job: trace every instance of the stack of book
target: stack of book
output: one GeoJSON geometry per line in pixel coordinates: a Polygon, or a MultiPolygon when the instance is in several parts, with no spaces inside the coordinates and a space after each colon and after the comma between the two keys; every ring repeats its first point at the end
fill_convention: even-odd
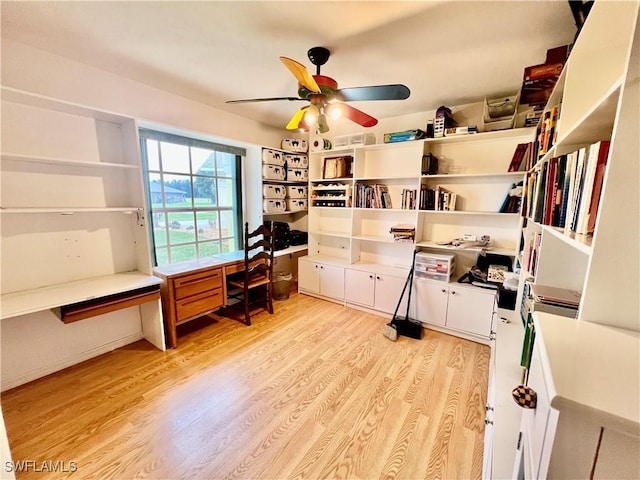
{"type": "Polygon", "coordinates": [[[355,189],[356,196],[355,205],[356,208],[393,208],[391,198],[387,186],[383,184],[376,184],[372,185],[364,184],[356,184],[355,189]]]}
{"type": "Polygon", "coordinates": [[[528,216],[538,223],[563,228],[566,233],[591,234],[595,228],[598,208],[609,149],[610,141],[603,140],[565,155],[551,158],[530,175],[526,192],[528,216]]]}
{"type": "Polygon", "coordinates": [[[569,289],[535,284],[530,284],[530,294],[535,302],[540,303],[573,309],[577,309],[579,305],[581,296],[580,292],[569,289]]]}
{"type": "Polygon", "coordinates": [[[393,236],[394,242],[399,243],[414,243],[415,237],[415,226],[410,224],[398,224],[390,228],[390,232],[393,236]]]}

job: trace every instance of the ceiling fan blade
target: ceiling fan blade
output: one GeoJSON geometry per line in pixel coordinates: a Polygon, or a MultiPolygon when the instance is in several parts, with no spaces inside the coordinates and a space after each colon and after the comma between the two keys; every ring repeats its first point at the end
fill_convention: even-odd
{"type": "Polygon", "coordinates": [[[342,103],[338,105],[340,105],[340,109],[344,117],[364,127],[370,127],[374,126],[378,123],[377,119],[369,115],[354,107],[347,104],[342,103]]]}
{"type": "Polygon", "coordinates": [[[281,56],[280,59],[283,63],[292,73],[301,85],[305,87],[309,90],[315,93],[320,93],[321,91],[317,83],[313,77],[309,73],[305,66],[294,60],[287,57],[281,56]]]}
{"type": "Polygon", "coordinates": [[[259,98],[251,99],[229,100],[224,103],[249,103],[257,102],[280,101],[284,100],[291,101],[307,101],[307,99],[296,97],[273,97],[269,98],[259,98]]]}
{"type": "Polygon", "coordinates": [[[300,123],[306,110],[309,107],[303,107],[297,111],[288,123],[285,128],[288,130],[296,130],[300,128],[300,123]]]}
{"type": "Polygon", "coordinates": [[[383,85],[359,87],[345,88],[338,90],[337,94],[342,101],[359,101],[382,100],[402,100],[406,99],[410,96],[410,92],[409,88],[401,84],[392,84],[390,85],[383,85]]]}

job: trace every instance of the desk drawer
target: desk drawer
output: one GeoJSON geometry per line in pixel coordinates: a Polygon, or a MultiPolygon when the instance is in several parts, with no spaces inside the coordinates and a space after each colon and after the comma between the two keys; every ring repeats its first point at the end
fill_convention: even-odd
{"type": "Polygon", "coordinates": [[[207,313],[223,305],[223,288],[219,288],[215,290],[210,291],[185,299],[176,301],[176,305],[177,323],[190,318],[207,313]]]}
{"type": "Polygon", "coordinates": [[[216,268],[216,269],[201,271],[174,279],[174,289],[176,301],[182,299],[208,291],[213,290],[222,286],[222,268],[216,268]]]}

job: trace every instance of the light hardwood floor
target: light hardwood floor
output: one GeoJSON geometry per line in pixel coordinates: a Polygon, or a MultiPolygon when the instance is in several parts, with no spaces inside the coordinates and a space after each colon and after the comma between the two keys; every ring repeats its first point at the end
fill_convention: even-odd
{"type": "Polygon", "coordinates": [[[228,318],[200,320],[180,336],[178,349],[161,353],[143,340],[2,394],[2,404],[13,460],[76,462],[76,473],[18,473],[18,478],[70,478],[230,479],[333,478],[356,479],[401,478],[408,479],[431,478],[462,479],[481,477],[489,347],[426,329],[422,341],[401,337],[394,343],[382,336],[385,318],[294,293],[288,300],[275,302],[275,314],[259,313],[250,328],[228,318]]]}

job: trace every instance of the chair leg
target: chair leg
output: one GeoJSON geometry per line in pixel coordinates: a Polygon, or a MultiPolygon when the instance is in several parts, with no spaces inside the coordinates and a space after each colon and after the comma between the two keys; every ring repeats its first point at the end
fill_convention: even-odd
{"type": "Polygon", "coordinates": [[[248,327],[249,326],[251,325],[249,301],[248,297],[246,298],[245,299],[245,323],[248,327]]]}
{"type": "Polygon", "coordinates": [[[267,294],[268,312],[271,314],[275,313],[274,312],[273,307],[272,296],[273,298],[272,285],[270,282],[267,287],[267,294]]]}

